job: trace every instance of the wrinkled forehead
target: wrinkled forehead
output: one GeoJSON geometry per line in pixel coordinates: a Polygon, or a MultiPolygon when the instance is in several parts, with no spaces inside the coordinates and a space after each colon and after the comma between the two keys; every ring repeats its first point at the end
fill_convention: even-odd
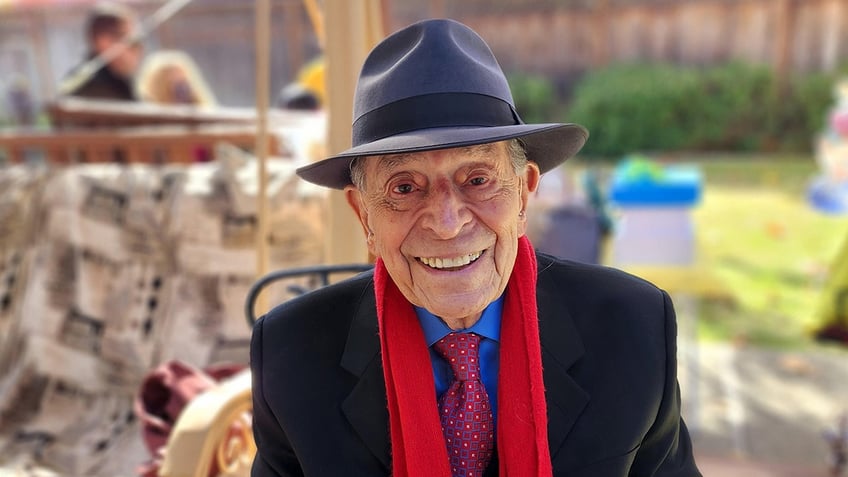
{"type": "Polygon", "coordinates": [[[439,155],[450,156],[457,159],[477,162],[482,161],[489,161],[496,162],[506,157],[506,142],[497,142],[454,148],[441,149],[433,151],[413,152],[373,156],[370,161],[376,166],[373,171],[388,171],[407,166],[414,163],[425,163],[432,160],[434,156],[439,155]]]}

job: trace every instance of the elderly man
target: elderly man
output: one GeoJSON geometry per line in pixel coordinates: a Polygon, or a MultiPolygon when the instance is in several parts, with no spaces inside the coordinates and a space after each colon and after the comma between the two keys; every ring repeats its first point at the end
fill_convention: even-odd
{"type": "Polygon", "coordinates": [[[583,127],[571,124],[523,124],[515,110],[506,80],[485,42],[466,26],[450,20],[430,20],[407,27],[382,41],[367,57],[357,86],[351,150],[300,169],[297,173],[309,182],[344,190],[348,201],[359,218],[371,253],[377,258],[375,270],[282,304],[257,322],[252,339],[254,430],[258,449],[252,476],[541,476],[596,477],[627,476],[699,476],[682,416],[676,378],[675,316],[668,295],[647,282],[615,270],[560,260],[534,252],[525,235],[527,197],[537,188],[540,176],[576,153],[588,137],[583,127]]]}

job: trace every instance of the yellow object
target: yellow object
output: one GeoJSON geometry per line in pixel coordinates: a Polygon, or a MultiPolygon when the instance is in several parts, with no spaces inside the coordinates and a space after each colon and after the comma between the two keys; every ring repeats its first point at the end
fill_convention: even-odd
{"type": "Polygon", "coordinates": [[[818,326],[823,327],[840,324],[844,325],[848,324],[848,312],[842,298],[848,289],[848,245],[848,240],[845,240],[841,246],[835,258],[831,264],[828,279],[823,291],[821,301],[816,313],[817,321],[818,326]]]}
{"type": "Polygon", "coordinates": [[[326,65],[323,57],[319,57],[311,61],[301,68],[297,78],[297,83],[301,85],[316,96],[322,106],[326,105],[327,96],[325,79],[326,73],[326,65]]]}
{"type": "MultiPolygon", "coordinates": [[[[327,93],[325,79],[326,69],[324,57],[322,56],[311,61],[301,68],[297,78],[296,82],[312,93],[318,98],[319,102],[322,107],[326,105],[327,93]]],[[[324,15],[315,0],[303,0],[303,2],[319,44],[323,51],[326,47],[326,39],[324,15]]]]}

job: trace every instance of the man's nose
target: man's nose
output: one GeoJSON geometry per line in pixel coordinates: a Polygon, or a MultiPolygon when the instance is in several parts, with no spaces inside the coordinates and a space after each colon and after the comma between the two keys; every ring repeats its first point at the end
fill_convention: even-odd
{"type": "Polygon", "coordinates": [[[466,200],[459,190],[451,184],[440,184],[432,189],[428,202],[428,209],[423,219],[423,226],[434,232],[437,237],[443,239],[449,239],[457,236],[465,225],[471,221],[472,215],[467,205],[466,200]]]}

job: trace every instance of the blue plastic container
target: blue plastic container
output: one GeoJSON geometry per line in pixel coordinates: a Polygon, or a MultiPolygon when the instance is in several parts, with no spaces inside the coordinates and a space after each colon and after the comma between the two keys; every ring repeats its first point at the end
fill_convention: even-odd
{"type": "Polygon", "coordinates": [[[625,161],[615,170],[611,179],[610,192],[610,201],[620,207],[662,207],[666,206],[681,207],[692,206],[700,201],[702,186],[702,177],[699,169],[693,166],[672,166],[660,167],[644,161],[625,161]]]}

